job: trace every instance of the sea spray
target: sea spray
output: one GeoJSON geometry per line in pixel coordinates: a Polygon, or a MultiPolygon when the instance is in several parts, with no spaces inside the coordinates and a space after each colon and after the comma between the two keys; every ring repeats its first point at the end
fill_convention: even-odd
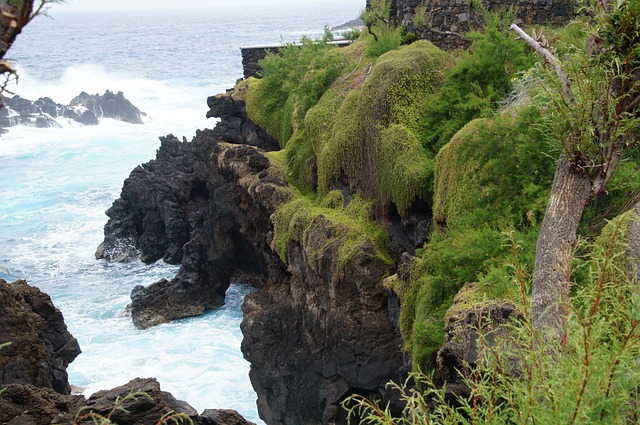
{"type": "Polygon", "coordinates": [[[104,212],[119,195],[123,183],[133,168],[154,158],[160,137],[170,133],[190,141],[196,130],[215,126],[215,120],[206,120],[206,98],[233,86],[242,73],[239,46],[298,40],[303,35],[314,37],[322,35],[323,25],[337,25],[356,17],[365,1],[242,8],[229,7],[196,11],[166,11],[90,13],[52,11],[53,19],[37,18],[22,33],[9,53],[19,69],[20,83],[11,90],[31,100],[46,96],[63,105],[82,91],[92,94],[120,90],[134,105],[149,115],[142,126],[103,119],[98,126],[80,127],[69,124],[60,128],[42,129],[14,127],[0,138],[0,159],[3,165],[0,194],[0,277],[10,281],[22,278],[48,292],[64,316],[71,333],[78,338],[83,352],[68,368],[71,384],[85,388],[85,394],[123,384],[135,377],[157,377],[164,389],[201,410],[208,408],[234,408],[253,422],[259,422],[254,395],[248,377],[249,366],[240,353],[240,305],[249,288],[232,284],[224,307],[197,318],[185,319],[143,331],[134,328],[126,312],[132,287],[174,277],[177,267],[160,263],[149,265],[136,261],[120,265],[96,261],[93,253],[103,237],[102,230],[107,220],[104,212]]]}

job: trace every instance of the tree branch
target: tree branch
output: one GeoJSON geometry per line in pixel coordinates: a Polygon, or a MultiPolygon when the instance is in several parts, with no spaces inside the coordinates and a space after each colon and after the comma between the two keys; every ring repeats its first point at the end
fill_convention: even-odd
{"type": "Polygon", "coordinates": [[[554,69],[561,81],[563,93],[568,103],[573,106],[576,106],[576,102],[571,87],[567,73],[565,72],[560,63],[559,59],[537,41],[529,35],[516,24],[511,24],[510,29],[517,33],[519,37],[523,39],[528,44],[537,52],[543,56],[551,65],[554,69]]]}

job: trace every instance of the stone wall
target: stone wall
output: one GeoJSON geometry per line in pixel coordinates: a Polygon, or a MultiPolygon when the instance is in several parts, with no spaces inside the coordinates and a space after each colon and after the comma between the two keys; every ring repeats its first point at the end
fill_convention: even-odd
{"type": "MultiPolygon", "coordinates": [[[[523,22],[550,25],[560,25],[565,23],[575,15],[575,0],[480,0],[476,1],[464,0],[392,0],[391,16],[398,24],[406,25],[409,30],[415,33],[421,38],[428,39],[438,46],[449,50],[466,45],[468,41],[461,35],[481,23],[482,14],[478,2],[490,10],[498,10],[512,7],[516,9],[518,22],[523,22]],[[414,26],[415,11],[424,2],[426,6],[426,24],[419,27],[414,26]]],[[[367,7],[369,7],[371,0],[367,0],[367,7]]]]}
{"type": "Polygon", "coordinates": [[[242,61],[244,74],[244,78],[253,77],[258,77],[259,72],[261,71],[261,67],[259,66],[258,61],[264,58],[268,52],[275,53],[279,53],[279,46],[257,46],[255,47],[241,47],[242,61]]]}
{"type": "MultiPolygon", "coordinates": [[[[261,68],[258,62],[265,57],[268,52],[277,54],[282,46],[259,46],[241,47],[242,61],[244,74],[244,78],[253,77],[258,77],[261,70],[261,68]]],[[[349,45],[351,42],[347,40],[338,40],[328,43],[339,47],[343,47],[349,45]]]]}

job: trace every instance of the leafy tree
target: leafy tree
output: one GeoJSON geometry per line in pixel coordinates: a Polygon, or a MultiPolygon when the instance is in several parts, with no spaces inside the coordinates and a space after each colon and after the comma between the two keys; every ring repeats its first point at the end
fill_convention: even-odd
{"type": "Polygon", "coordinates": [[[590,0],[588,10],[593,19],[587,26],[591,33],[585,49],[575,51],[560,59],[552,52],[544,36],[534,34],[532,38],[515,24],[510,27],[546,60],[547,82],[542,100],[544,111],[548,118],[548,133],[560,144],[561,150],[536,249],[536,261],[532,285],[532,309],[534,326],[545,334],[545,341],[566,341],[567,333],[566,321],[572,263],[578,226],[586,206],[604,191],[626,154],[637,143],[640,126],[640,88],[637,83],[640,78],[640,0],[610,2],[606,0],[590,0]]]}

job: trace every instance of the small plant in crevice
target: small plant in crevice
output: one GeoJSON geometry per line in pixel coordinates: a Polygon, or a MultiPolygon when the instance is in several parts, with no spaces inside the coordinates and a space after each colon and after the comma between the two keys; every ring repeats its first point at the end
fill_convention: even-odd
{"type": "Polygon", "coordinates": [[[549,351],[539,333],[532,325],[530,304],[527,291],[528,282],[519,264],[519,247],[512,241],[515,258],[516,284],[521,288],[523,320],[505,324],[509,331],[500,338],[490,332],[492,322],[485,317],[474,326],[477,333],[477,362],[458,371],[468,391],[465,395],[448,393],[446,386],[438,387],[431,376],[419,373],[412,374],[413,383],[389,383],[389,390],[396,391],[405,404],[404,412],[394,415],[388,407],[358,395],[351,396],[343,404],[351,421],[370,424],[507,424],[599,424],[603,423],[626,424],[639,422],[637,396],[640,379],[638,360],[640,353],[640,302],[637,283],[631,280],[620,256],[625,256],[623,239],[625,227],[620,220],[609,224],[609,230],[591,247],[591,255],[584,261],[585,274],[590,278],[580,285],[574,284],[572,302],[566,306],[566,336],[559,351],[549,351]]]}

